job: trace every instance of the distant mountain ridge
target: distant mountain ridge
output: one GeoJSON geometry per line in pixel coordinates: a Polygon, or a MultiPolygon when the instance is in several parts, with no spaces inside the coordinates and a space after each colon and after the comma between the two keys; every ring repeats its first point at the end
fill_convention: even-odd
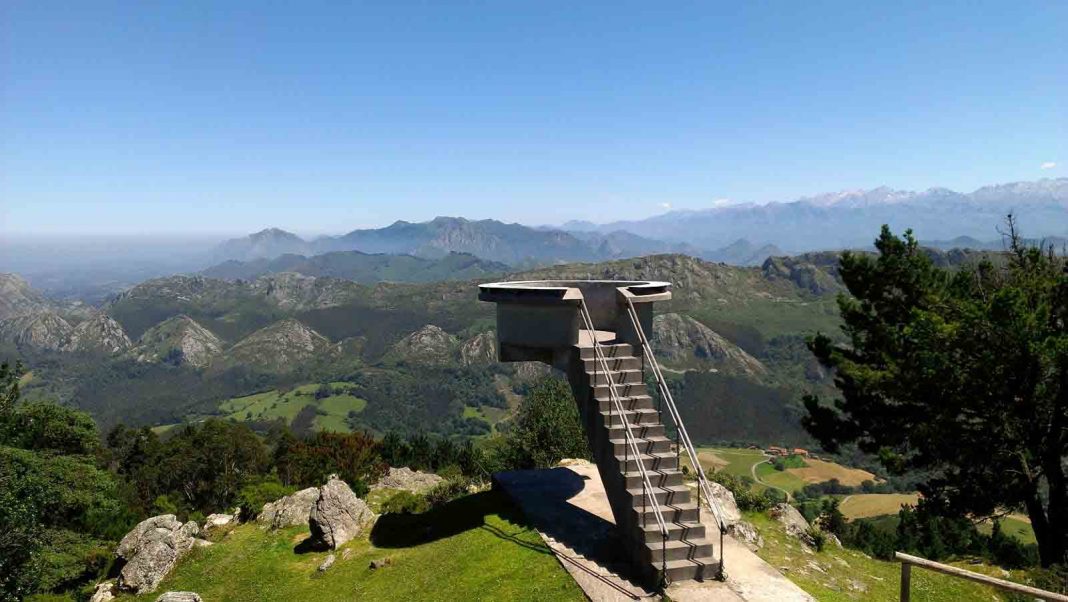
{"type": "Polygon", "coordinates": [[[620,221],[597,225],[586,222],[569,222],[564,228],[600,232],[627,231],[644,237],[714,249],[738,239],[770,242],[790,253],[818,250],[866,247],[883,224],[889,224],[897,233],[911,228],[921,240],[948,240],[963,236],[981,240],[994,239],[1007,214],[1015,214],[1025,235],[1037,239],[1068,235],[1068,177],[986,186],[969,193],[962,193],[943,188],[933,188],[920,192],[895,190],[886,187],[821,194],[786,203],[742,204],[699,210],[674,211],[642,220],[620,221]]]}
{"type": "Polygon", "coordinates": [[[467,280],[501,274],[510,268],[505,264],[486,260],[464,253],[449,253],[439,258],[430,259],[408,255],[382,254],[370,254],[357,251],[338,251],[310,256],[285,254],[272,259],[261,258],[249,261],[230,260],[211,267],[200,273],[207,277],[231,280],[240,279],[250,280],[263,275],[285,272],[293,272],[309,276],[326,276],[366,283],[383,282],[400,282],[415,283],[454,280],[467,280]]]}

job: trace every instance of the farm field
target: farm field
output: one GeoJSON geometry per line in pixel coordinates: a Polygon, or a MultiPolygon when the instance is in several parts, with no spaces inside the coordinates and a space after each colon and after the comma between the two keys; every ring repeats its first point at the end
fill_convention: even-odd
{"type": "MultiPolygon", "coordinates": [[[[1012,514],[1001,518],[1001,523],[1002,532],[1011,537],[1015,538],[1019,541],[1026,544],[1036,544],[1037,542],[1029,520],[1026,516],[1017,514],[1012,514]]],[[[978,526],[981,533],[989,534],[992,530],[992,523],[989,521],[985,521],[978,526]]]]}
{"type": "Polygon", "coordinates": [[[843,485],[857,487],[867,480],[876,481],[876,476],[867,471],[859,469],[846,467],[839,464],[810,458],[804,460],[806,466],[799,468],[790,468],[786,470],[799,478],[804,484],[825,482],[835,478],[843,485]]]}
{"type": "Polygon", "coordinates": [[[919,494],[857,494],[846,496],[838,508],[848,520],[887,515],[896,515],[903,504],[915,505],[919,498],[919,494]]]}
{"type": "Polygon", "coordinates": [[[286,392],[275,390],[227,400],[220,405],[220,410],[229,418],[237,420],[271,420],[280,418],[290,423],[305,406],[314,405],[320,412],[315,418],[315,425],[318,430],[341,432],[350,431],[345,419],[350,412],[361,412],[366,408],[367,400],[348,394],[346,382],[330,383],[332,395],[316,400],[315,394],[320,385],[316,384],[303,385],[286,392]]]}

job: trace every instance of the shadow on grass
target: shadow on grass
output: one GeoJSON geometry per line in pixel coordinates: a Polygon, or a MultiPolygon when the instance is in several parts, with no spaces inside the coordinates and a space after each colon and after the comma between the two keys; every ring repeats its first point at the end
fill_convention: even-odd
{"type": "Polygon", "coordinates": [[[378,519],[370,535],[371,544],[379,548],[401,548],[417,546],[453,536],[475,529],[481,529],[502,539],[541,553],[552,554],[545,545],[525,541],[518,536],[532,529],[527,521],[502,492],[489,491],[463,496],[421,514],[385,514],[378,519]],[[496,526],[486,523],[486,517],[495,514],[516,527],[515,532],[510,533],[496,526]]]}

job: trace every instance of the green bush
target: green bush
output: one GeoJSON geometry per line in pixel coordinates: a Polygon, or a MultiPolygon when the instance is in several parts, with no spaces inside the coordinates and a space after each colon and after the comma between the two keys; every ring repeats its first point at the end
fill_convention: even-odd
{"type": "Polygon", "coordinates": [[[425,498],[431,508],[437,507],[457,498],[468,494],[468,482],[464,480],[454,480],[440,483],[434,487],[425,494],[425,498]]]}
{"type": "Polygon", "coordinates": [[[399,491],[385,501],[382,505],[382,514],[420,514],[430,509],[431,506],[426,497],[407,491],[399,491]]]}
{"type": "Polygon", "coordinates": [[[734,495],[736,503],[739,509],[745,511],[765,511],[773,505],[767,496],[755,494],[752,488],[752,479],[733,475],[724,471],[706,471],[707,478],[724,486],[734,495]]]}
{"type": "Polygon", "coordinates": [[[251,520],[258,515],[266,503],[275,501],[296,491],[295,487],[284,485],[275,479],[266,479],[243,487],[238,494],[237,498],[241,519],[246,521],[251,520]]]}

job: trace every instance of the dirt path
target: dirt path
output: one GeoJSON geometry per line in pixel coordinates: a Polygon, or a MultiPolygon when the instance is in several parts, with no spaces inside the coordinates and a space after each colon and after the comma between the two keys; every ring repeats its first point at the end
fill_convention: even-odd
{"type": "Polygon", "coordinates": [[[787,501],[791,501],[792,497],[791,492],[788,491],[779,487],[763,481],[759,478],[756,471],[756,467],[762,464],[769,464],[770,456],[766,456],[766,459],[760,462],[754,463],[751,467],[751,473],[754,481],[769,488],[777,490],[785,494],[787,501]]]}

